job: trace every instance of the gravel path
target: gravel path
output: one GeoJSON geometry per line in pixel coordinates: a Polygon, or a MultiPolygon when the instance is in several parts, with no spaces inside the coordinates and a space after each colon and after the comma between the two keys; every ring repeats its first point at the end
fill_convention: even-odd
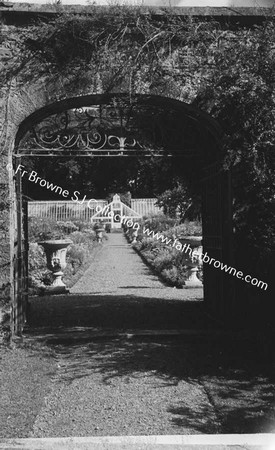
{"type": "Polygon", "coordinates": [[[36,418],[31,436],[37,437],[132,435],[234,433],[262,433],[275,431],[274,377],[269,368],[260,358],[255,358],[254,346],[245,345],[239,340],[229,339],[167,338],[151,337],[147,339],[130,338],[102,339],[85,342],[65,342],[52,344],[58,368],[50,395],[46,398],[45,405],[36,418]]]}
{"type": "Polygon", "coordinates": [[[44,352],[40,353],[32,349],[26,348],[8,348],[0,345],[0,384],[1,388],[0,393],[0,438],[28,437],[33,427],[36,417],[44,405],[45,397],[51,392],[52,386],[52,377],[56,370],[56,364],[54,358],[44,352]]]}
{"type": "Polygon", "coordinates": [[[113,233],[108,235],[108,242],[104,246],[102,250],[81,279],[74,285],[70,291],[73,294],[85,294],[90,293],[102,295],[106,294],[115,296],[122,295],[141,295],[145,298],[152,298],[182,300],[203,299],[203,292],[202,288],[194,289],[178,289],[165,286],[159,279],[143,262],[139,256],[128,242],[122,233],[113,233]]]}
{"type": "Polygon", "coordinates": [[[191,329],[205,328],[205,318],[203,312],[203,288],[193,289],[179,289],[167,286],[158,279],[146,265],[121,233],[113,233],[97,254],[94,260],[81,278],[70,290],[70,295],[49,296],[33,298],[31,302],[31,313],[30,322],[32,329],[48,328],[50,333],[55,329],[55,333],[65,328],[85,327],[95,330],[164,330],[192,328],[191,329]]]}
{"type": "MultiPolygon", "coordinates": [[[[173,350],[165,344],[156,342],[138,342],[132,338],[115,338],[90,342],[92,336],[84,332],[88,329],[97,330],[159,329],[180,328],[194,315],[194,311],[189,305],[195,301],[195,307],[201,306],[202,289],[178,289],[165,286],[142,261],[121,233],[113,233],[86,272],[71,290],[71,295],[38,299],[34,300],[32,306],[32,318],[33,328],[40,329],[40,334],[46,325],[51,328],[61,326],[65,335],[60,336],[60,330],[55,337],[49,329],[43,336],[56,353],[58,361],[58,372],[51,395],[47,398],[45,407],[37,418],[32,435],[36,437],[55,436],[66,436],[144,434],[171,434],[195,432],[194,424],[188,422],[179,427],[174,421],[174,408],[177,404],[176,399],[185,399],[186,408],[192,408],[202,415],[203,411],[207,411],[207,418],[202,420],[202,424],[207,422],[209,430],[217,431],[217,422],[214,410],[203,387],[188,380],[181,380],[164,371],[168,360],[168,366],[182,366],[184,360],[180,361],[180,350],[177,344],[172,344],[173,350]],[[78,329],[79,333],[74,337],[78,329]]],[[[191,327],[195,324],[191,321],[191,327]]]]}
{"type": "MultiPolygon", "coordinates": [[[[44,409],[37,418],[32,435],[36,437],[56,436],[117,435],[178,434],[187,434],[199,432],[217,433],[219,427],[216,415],[213,407],[210,403],[203,386],[193,380],[180,380],[158,372],[157,369],[166,364],[164,360],[160,361],[153,353],[164,344],[150,343],[152,362],[147,361],[147,367],[142,364],[139,355],[137,359],[138,363],[127,361],[127,353],[131,350],[129,342],[121,342],[96,345],[91,344],[85,348],[74,348],[69,354],[69,361],[63,356],[59,371],[60,381],[56,385],[54,390],[48,398],[44,409]],[[192,410],[193,415],[178,423],[177,419],[182,418],[180,411],[184,404],[187,412],[192,410]],[[121,360],[121,366],[116,372],[115,353],[124,354],[125,361],[121,360]],[[199,418],[194,419],[197,413],[199,418]]],[[[142,352],[143,345],[135,343],[135,348],[142,352]]]]}
{"type": "Polygon", "coordinates": [[[269,432],[275,430],[274,407],[274,380],[267,367],[260,362],[255,365],[254,346],[242,348],[242,343],[228,338],[228,342],[214,336],[205,338],[193,335],[178,336],[160,335],[157,330],[200,329],[210,326],[203,313],[202,289],[178,289],[167,287],[149,270],[127,242],[122,234],[110,234],[108,241],[84,275],[73,288],[70,295],[34,298],[31,303],[31,313],[29,341],[40,341],[54,352],[57,370],[52,380],[52,388],[45,400],[45,405],[37,416],[30,435],[35,437],[181,434],[259,432],[269,432]],[[142,330],[151,330],[151,335],[141,335],[142,330]],[[116,331],[124,331],[125,335],[119,335],[116,331]]]}

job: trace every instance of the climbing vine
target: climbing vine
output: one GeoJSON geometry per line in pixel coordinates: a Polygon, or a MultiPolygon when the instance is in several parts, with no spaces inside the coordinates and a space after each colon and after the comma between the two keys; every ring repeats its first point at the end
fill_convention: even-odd
{"type": "Polygon", "coordinates": [[[195,105],[211,114],[219,123],[224,131],[225,165],[233,167],[237,182],[234,186],[235,206],[234,216],[237,233],[241,237],[245,236],[249,245],[262,253],[271,251],[275,238],[271,224],[274,219],[275,173],[275,46],[275,33],[274,18],[269,18],[262,25],[248,28],[235,26],[230,28],[214,21],[187,18],[166,13],[158,16],[151,11],[140,8],[112,6],[105,9],[91,6],[87,14],[60,13],[52,20],[13,30],[3,27],[0,36],[0,43],[2,51],[1,81],[2,87],[15,77],[19,86],[40,80],[60,80],[68,92],[71,87],[78,87],[78,92],[104,93],[113,92],[156,94],[175,98],[195,105]]]}

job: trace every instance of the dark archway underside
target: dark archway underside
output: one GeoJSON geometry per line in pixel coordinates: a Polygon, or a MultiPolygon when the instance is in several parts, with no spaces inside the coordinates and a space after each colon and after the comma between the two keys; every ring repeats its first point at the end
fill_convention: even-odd
{"type": "MultiPolygon", "coordinates": [[[[200,185],[203,208],[203,236],[204,250],[220,261],[231,262],[232,215],[231,210],[231,190],[228,176],[224,175],[222,168],[222,148],[221,144],[222,134],[218,125],[209,115],[187,104],[173,99],[156,96],[135,95],[131,97],[125,94],[107,94],[76,97],[56,102],[38,110],[22,122],[17,134],[14,151],[15,167],[18,167],[23,158],[38,157],[42,156],[58,158],[62,156],[69,158],[84,156],[91,158],[104,156],[151,157],[173,157],[178,164],[178,157],[182,160],[178,165],[182,175],[186,176],[194,183],[200,185]]],[[[17,236],[14,243],[15,260],[13,290],[13,333],[21,333],[26,319],[27,311],[27,267],[28,261],[27,222],[20,170],[16,170],[15,184],[16,200],[17,236]]],[[[222,317],[230,308],[233,298],[230,280],[226,279],[223,273],[208,265],[205,272],[204,289],[205,299],[208,309],[213,311],[216,316],[222,317]]]]}
{"type": "Polygon", "coordinates": [[[183,157],[201,167],[208,165],[220,159],[220,151],[221,131],[214,120],[208,115],[183,102],[159,96],[136,95],[131,97],[125,94],[104,94],[76,97],[60,101],[40,109],[27,118],[21,125],[17,135],[15,149],[15,156],[46,156],[67,157],[86,156],[90,157],[115,156],[178,156],[183,157]]]}

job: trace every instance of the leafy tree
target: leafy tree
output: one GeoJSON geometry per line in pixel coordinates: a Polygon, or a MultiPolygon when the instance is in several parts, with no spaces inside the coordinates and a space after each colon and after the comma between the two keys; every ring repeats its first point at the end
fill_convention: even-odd
{"type": "Polygon", "coordinates": [[[189,188],[185,185],[177,183],[179,184],[172,189],[167,190],[158,196],[156,204],[163,208],[164,213],[170,217],[174,218],[178,216],[182,221],[186,219],[191,220],[196,220],[200,218],[201,211],[200,210],[200,202],[198,198],[194,197],[193,198],[189,188]]]}
{"type": "Polygon", "coordinates": [[[241,266],[254,274],[271,278],[273,263],[271,259],[271,254],[275,249],[275,232],[274,228],[275,214],[275,108],[275,54],[274,47],[275,33],[274,20],[269,20],[264,25],[250,29],[243,29],[224,33],[219,39],[219,45],[209,52],[210,61],[213,68],[209,71],[208,78],[204,83],[195,104],[202,107],[208,104],[208,109],[221,125],[225,131],[225,165],[231,167],[233,175],[234,215],[236,254],[241,266]]]}

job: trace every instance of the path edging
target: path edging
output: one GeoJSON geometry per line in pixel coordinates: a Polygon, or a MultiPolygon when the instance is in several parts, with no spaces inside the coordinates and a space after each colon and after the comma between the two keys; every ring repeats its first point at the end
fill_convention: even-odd
{"type": "Polygon", "coordinates": [[[114,436],[92,437],[35,438],[11,439],[0,439],[0,449],[26,449],[30,450],[57,449],[109,449],[113,448],[120,449],[135,447],[137,449],[144,449],[148,448],[153,449],[171,449],[175,448],[180,449],[232,449],[243,447],[247,449],[254,449],[273,450],[275,447],[275,434],[272,433],[268,434],[257,434],[205,435],[179,435],[135,436],[114,436]]]}

